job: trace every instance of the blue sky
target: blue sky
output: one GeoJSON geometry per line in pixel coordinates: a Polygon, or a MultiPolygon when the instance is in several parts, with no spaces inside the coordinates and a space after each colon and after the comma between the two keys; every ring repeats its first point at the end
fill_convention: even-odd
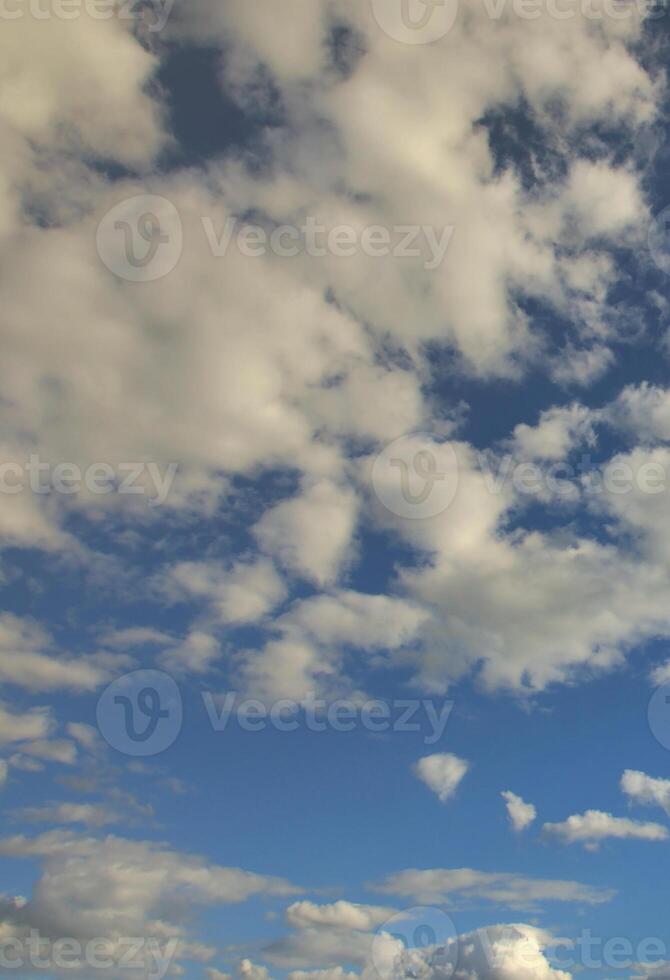
{"type": "Polygon", "coordinates": [[[206,0],[105,6],[102,0],[10,0],[0,7],[4,99],[0,95],[0,280],[4,381],[0,405],[0,872],[0,973],[17,976],[224,980],[566,980],[572,976],[656,980],[670,976],[664,861],[670,840],[670,534],[670,404],[668,12],[663,5],[601,1],[254,0],[253,5],[206,0]]]}

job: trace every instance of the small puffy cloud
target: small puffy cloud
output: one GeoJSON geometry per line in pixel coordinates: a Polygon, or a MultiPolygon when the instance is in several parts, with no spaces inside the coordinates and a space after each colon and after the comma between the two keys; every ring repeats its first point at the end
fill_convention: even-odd
{"type": "Polygon", "coordinates": [[[625,169],[612,167],[606,163],[596,163],[580,159],[572,168],[565,193],[565,201],[568,213],[578,226],[579,233],[587,238],[618,234],[631,230],[645,218],[646,210],[635,173],[625,169]]]}
{"type": "Polygon", "coordinates": [[[316,926],[325,926],[339,929],[369,931],[382,924],[394,914],[391,908],[356,904],[341,900],[332,904],[319,905],[308,901],[303,901],[292,904],[286,911],[286,919],[289,925],[298,928],[306,928],[316,926]]]}
{"type": "Polygon", "coordinates": [[[51,733],[54,727],[54,722],[50,710],[46,708],[34,708],[24,713],[14,713],[0,702],[0,745],[5,745],[31,739],[42,739],[51,733]]]}
{"type": "Polygon", "coordinates": [[[657,667],[651,672],[650,679],[655,686],[660,686],[670,681],[670,659],[663,664],[657,667]]]}
{"type": "Polygon", "coordinates": [[[0,616],[0,682],[19,686],[33,692],[42,692],[58,690],[71,690],[77,692],[93,691],[105,681],[107,674],[95,660],[79,659],[52,655],[48,652],[51,645],[51,639],[35,622],[6,613],[0,616]]]}
{"type": "Polygon", "coordinates": [[[351,556],[352,541],[358,513],[358,504],[355,494],[349,489],[327,481],[320,481],[308,487],[297,497],[282,503],[266,513],[256,526],[255,533],[261,547],[293,572],[318,585],[323,586],[335,581],[342,567],[351,556]]]}
{"type": "Polygon", "coordinates": [[[515,428],[513,436],[515,453],[521,460],[532,460],[536,459],[555,461],[564,459],[575,445],[582,443],[592,444],[595,438],[593,428],[594,417],[591,410],[581,405],[576,404],[566,408],[553,408],[543,413],[537,425],[532,427],[522,423],[515,428]]]}
{"type": "Polygon", "coordinates": [[[286,587],[272,563],[266,559],[247,562],[241,561],[229,566],[213,561],[179,563],[171,568],[165,576],[165,590],[172,599],[199,599],[207,602],[211,611],[217,619],[226,624],[242,624],[257,622],[286,598],[286,587]]]}
{"type": "Polygon", "coordinates": [[[626,386],[615,401],[608,407],[604,417],[613,425],[645,444],[670,440],[670,390],[644,382],[639,385],[626,386]]]}
{"type": "Polygon", "coordinates": [[[670,780],[651,777],[640,771],[626,770],[622,775],[620,785],[622,792],[628,796],[631,801],[642,805],[657,806],[661,808],[670,816],[670,780]]]}
{"type": "Polygon", "coordinates": [[[543,829],[546,833],[558,837],[568,844],[581,843],[589,849],[596,849],[604,839],[633,839],[649,841],[666,841],[669,835],[667,828],[656,823],[646,823],[624,818],[617,817],[602,811],[590,810],[582,814],[571,816],[561,823],[545,823],[543,829]]]}
{"type": "Polygon", "coordinates": [[[439,753],[420,759],[414,766],[415,775],[420,779],[437,795],[441,802],[445,803],[453,796],[469,768],[469,763],[450,753],[439,753]]]}
{"type": "Polygon", "coordinates": [[[268,968],[254,964],[250,959],[245,958],[239,962],[237,973],[239,980],[269,980],[269,973],[268,968]]]}
{"type": "Polygon", "coordinates": [[[343,590],[328,594],[322,594],[296,603],[287,614],[278,621],[278,626],[289,632],[305,634],[311,639],[325,645],[350,644],[366,650],[385,649],[396,649],[413,641],[428,618],[429,612],[415,603],[389,596],[365,594],[343,590]]]}
{"type": "Polygon", "coordinates": [[[204,674],[210,670],[214,662],[221,654],[221,644],[212,634],[198,630],[192,630],[182,642],[164,652],[160,658],[161,665],[167,670],[176,673],[204,674]]]}
{"type": "Polygon", "coordinates": [[[537,812],[536,808],[533,804],[527,803],[520,797],[510,791],[504,791],[501,795],[505,801],[508,814],[510,820],[513,828],[516,832],[520,832],[528,828],[535,820],[537,816],[537,812]]]}

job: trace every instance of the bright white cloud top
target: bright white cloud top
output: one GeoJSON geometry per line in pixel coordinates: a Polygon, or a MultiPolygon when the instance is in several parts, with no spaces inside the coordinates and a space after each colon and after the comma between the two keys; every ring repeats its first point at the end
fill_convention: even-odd
{"type": "Polygon", "coordinates": [[[438,797],[441,802],[445,803],[454,796],[461,782],[469,770],[469,763],[450,753],[442,753],[425,757],[418,761],[414,768],[415,773],[438,797]]]}
{"type": "Polygon", "coordinates": [[[521,832],[528,828],[535,820],[537,816],[537,812],[536,807],[532,804],[525,802],[522,798],[510,791],[505,791],[501,794],[505,802],[507,811],[510,822],[513,828],[517,832],[521,832]]]}

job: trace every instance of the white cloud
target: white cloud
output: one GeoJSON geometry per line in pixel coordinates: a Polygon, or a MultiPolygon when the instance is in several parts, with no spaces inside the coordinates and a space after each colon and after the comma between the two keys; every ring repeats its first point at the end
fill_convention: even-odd
{"type": "Polygon", "coordinates": [[[288,980],[357,980],[358,975],[352,972],[347,972],[340,965],[329,969],[305,971],[292,971],[289,975],[288,980]]]}
{"type": "Polygon", "coordinates": [[[50,637],[34,622],[6,613],[0,615],[0,681],[16,685],[33,692],[41,692],[58,690],[93,691],[103,683],[108,675],[94,660],[83,658],[76,659],[47,653],[53,644],[50,637]]]}
{"type": "MultiPolygon", "coordinates": [[[[449,940],[444,947],[408,948],[399,940],[388,935],[384,951],[384,974],[391,980],[400,980],[407,975],[424,977],[429,980],[450,976],[457,980],[571,980],[571,974],[552,968],[544,953],[549,937],[541,930],[522,924],[505,926],[492,926],[449,940]]],[[[371,967],[363,975],[366,980],[372,980],[375,970],[371,967]]],[[[378,959],[382,959],[382,949],[376,949],[378,959]]]]}
{"type": "Polygon", "coordinates": [[[166,576],[165,589],[174,600],[193,598],[207,601],[217,619],[226,624],[237,624],[252,623],[261,619],[285,599],[286,588],[271,562],[261,559],[254,562],[238,562],[228,567],[216,561],[194,562],[182,562],[170,568],[166,576]]]}
{"type": "Polygon", "coordinates": [[[574,446],[584,443],[591,446],[595,440],[593,429],[593,415],[590,410],[580,404],[574,404],[566,408],[554,408],[542,413],[539,423],[534,427],[523,424],[518,425],[514,431],[514,449],[520,460],[563,460],[574,446]]]}
{"type": "Polygon", "coordinates": [[[649,841],[666,841],[669,835],[667,828],[656,823],[645,823],[625,818],[615,817],[608,813],[589,809],[583,814],[570,816],[563,823],[545,823],[543,829],[547,833],[560,838],[567,844],[580,843],[591,849],[597,848],[602,841],[609,839],[633,839],[649,841]]]}
{"type": "Polygon", "coordinates": [[[269,973],[267,968],[255,964],[249,959],[244,959],[239,962],[237,973],[240,980],[269,980],[269,973]]]}
{"type": "Polygon", "coordinates": [[[408,897],[421,904],[442,904],[469,898],[479,898],[515,908],[532,908],[542,902],[572,902],[594,905],[609,901],[616,894],[609,889],[597,888],[571,881],[531,878],[509,873],[494,873],[462,868],[456,869],[407,870],[391,875],[371,888],[381,894],[408,897]]]}
{"type": "Polygon", "coordinates": [[[636,385],[627,385],[608,409],[606,416],[611,424],[623,430],[645,444],[649,444],[670,439],[670,390],[646,382],[636,385]]]}
{"type": "Polygon", "coordinates": [[[441,802],[446,803],[454,794],[470,767],[468,762],[450,753],[441,753],[422,758],[414,765],[414,773],[437,795],[441,802]]]}
{"type": "Polygon", "coordinates": [[[411,643],[416,639],[421,626],[428,618],[428,612],[417,605],[398,598],[382,595],[372,595],[343,590],[328,594],[323,594],[295,603],[286,615],[276,623],[289,634],[302,635],[325,646],[347,644],[368,650],[385,649],[396,649],[411,643]]]}
{"type": "Polygon", "coordinates": [[[383,907],[355,904],[341,900],[332,904],[320,905],[307,901],[303,901],[292,904],[286,911],[286,919],[288,924],[297,928],[308,928],[314,926],[319,926],[350,930],[370,931],[382,924],[393,915],[394,910],[387,907],[383,907]]]}
{"type": "MultiPolygon", "coordinates": [[[[179,853],[157,843],[109,836],[102,839],[80,836],[68,831],[55,830],[34,838],[19,836],[0,840],[0,855],[38,860],[43,867],[32,897],[12,916],[13,934],[36,927],[44,938],[106,936],[113,940],[119,937],[135,935],[158,938],[163,942],[170,938],[188,939],[187,928],[196,907],[243,902],[253,896],[290,896],[298,891],[285,880],[219,866],[205,859],[179,853]]],[[[189,945],[186,941],[182,953],[189,953],[189,945]]]]}
{"type": "Polygon", "coordinates": [[[352,558],[351,545],[357,517],[357,504],[355,496],[351,491],[328,482],[320,482],[304,489],[298,497],[280,504],[265,514],[254,530],[262,548],[295,573],[323,587],[334,581],[346,560],[352,558]]]}
{"type": "Polygon", "coordinates": [[[20,819],[34,823],[73,824],[80,824],[90,828],[98,828],[109,824],[121,822],[122,817],[105,804],[69,803],[55,803],[32,807],[24,807],[16,813],[20,819]]]}
{"type": "Polygon", "coordinates": [[[161,664],[166,670],[181,673],[202,674],[208,672],[221,654],[220,642],[211,634],[197,630],[192,630],[184,640],[164,652],[159,659],[161,664]]]}
{"type": "Polygon", "coordinates": [[[522,798],[510,791],[505,791],[501,794],[505,802],[509,818],[513,828],[516,832],[520,832],[528,828],[535,820],[537,816],[537,812],[536,807],[532,804],[525,802],[522,798]]]}
{"type": "Polygon", "coordinates": [[[0,703],[0,745],[6,745],[32,739],[41,739],[52,733],[55,727],[50,708],[34,708],[22,714],[12,712],[4,705],[0,703]]]}
{"type": "Polygon", "coordinates": [[[640,771],[626,770],[622,775],[620,784],[622,792],[627,795],[632,802],[642,805],[657,806],[661,808],[670,816],[670,780],[651,777],[640,771]]]}

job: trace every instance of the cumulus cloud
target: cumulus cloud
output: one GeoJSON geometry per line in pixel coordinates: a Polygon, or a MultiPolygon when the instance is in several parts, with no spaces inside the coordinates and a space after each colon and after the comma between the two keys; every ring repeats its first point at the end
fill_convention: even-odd
{"type": "Polygon", "coordinates": [[[286,595],[286,588],[271,562],[264,560],[238,562],[229,566],[216,562],[182,562],[170,568],[165,577],[165,590],[175,601],[195,598],[207,601],[215,617],[223,623],[237,624],[252,623],[260,619],[282,602],[286,595]]]}
{"type": "Polygon", "coordinates": [[[441,802],[445,803],[453,796],[469,768],[469,763],[450,753],[441,753],[425,757],[418,761],[414,767],[414,772],[438,797],[441,802]]]}
{"type": "Polygon", "coordinates": [[[394,910],[387,907],[383,907],[355,904],[341,900],[329,905],[318,905],[311,902],[305,901],[295,903],[286,910],[286,919],[289,925],[299,928],[306,928],[312,926],[325,926],[340,929],[370,931],[383,923],[393,915],[394,910]]]}
{"type": "Polygon", "coordinates": [[[56,654],[51,649],[53,645],[49,636],[33,621],[22,619],[11,614],[5,613],[0,616],[0,681],[18,686],[33,692],[42,692],[58,690],[72,690],[76,692],[93,691],[103,683],[108,675],[94,658],[74,658],[56,654]]]}
{"type": "Polygon", "coordinates": [[[294,572],[318,585],[326,585],[334,581],[347,557],[355,527],[357,512],[356,497],[351,491],[328,482],[320,482],[306,488],[299,496],[279,505],[265,514],[256,527],[256,535],[261,547],[294,572]]]}
{"type": "Polygon", "coordinates": [[[633,839],[649,841],[666,841],[669,835],[667,828],[659,824],[649,822],[645,823],[625,818],[616,817],[603,811],[590,810],[582,814],[571,816],[561,823],[545,823],[543,829],[547,833],[557,837],[568,844],[579,843],[590,849],[597,849],[601,842],[608,839],[633,839]]]}
{"type": "Polygon", "coordinates": [[[298,890],[285,880],[219,866],[196,856],[182,854],[158,843],[109,836],[101,839],[81,836],[69,831],[55,830],[33,838],[18,836],[0,840],[0,854],[7,857],[30,859],[41,863],[41,873],[31,898],[12,914],[9,920],[13,934],[21,936],[31,928],[38,929],[45,939],[56,939],[61,936],[85,939],[104,936],[113,941],[121,937],[140,935],[161,940],[176,938],[185,943],[182,952],[188,953],[190,942],[187,930],[194,908],[212,905],[243,902],[254,896],[291,896],[298,890]]]}
{"type": "MultiPolygon", "coordinates": [[[[419,975],[434,979],[452,977],[456,980],[571,980],[571,974],[552,968],[544,953],[549,938],[546,933],[527,925],[520,924],[507,926],[491,926],[450,940],[442,947],[408,948],[399,940],[388,936],[385,949],[376,951],[378,958],[384,957],[384,975],[396,980],[409,975],[419,975]]],[[[371,978],[374,972],[370,968],[363,976],[371,978]]]]}
{"type": "Polygon", "coordinates": [[[670,780],[651,777],[642,772],[633,770],[626,770],[621,777],[620,785],[622,792],[628,796],[631,802],[643,805],[661,807],[670,817],[670,780]]]}
{"type": "Polygon", "coordinates": [[[528,828],[535,820],[537,816],[537,812],[536,808],[533,804],[527,803],[519,796],[510,791],[504,791],[501,795],[505,801],[507,811],[512,827],[516,832],[520,832],[528,828]]]}
{"type": "MultiPolygon", "coordinates": [[[[103,452],[108,464],[147,459],[180,468],[167,504],[178,514],[212,515],[239,475],[260,483],[267,471],[290,473],[297,488],[278,501],[254,499],[254,538],[264,555],[225,566],[209,558],[175,563],[179,591],[221,626],[258,622],[279,608],[295,578],[328,591],[338,589],[359,552],[370,490],[352,456],[421,428],[438,437],[454,428],[431,410],[429,344],[450,350],[466,374],[517,377],[534,364],[585,382],[608,365],[619,323],[610,299],[621,245],[635,244],[648,217],[640,177],[626,161],[577,149],[576,132],[612,121],[632,137],[655,119],[661,88],[634,54],[643,29],[642,18],[521,19],[505,8],[494,25],[480,6],[465,11],[440,45],[399,45],[382,31],[369,8],[348,0],[295,2],[281,29],[269,0],[249,14],[200,0],[173,14],[169,37],[225,45],[225,84],[244,106],[245,93],[273,90],[285,123],[261,152],[268,166],[230,157],[212,162],[207,176],[184,169],[145,175],[167,140],[158,90],[151,86],[162,52],[139,43],[137,25],[116,19],[14,23],[6,78],[15,96],[0,107],[6,150],[0,184],[3,271],[0,298],[7,320],[2,458],[24,460],[36,449],[47,459],[91,463],[103,452]],[[298,255],[289,262],[271,252],[251,260],[235,247],[214,256],[201,218],[212,232],[252,211],[267,228],[313,220],[327,228],[416,225],[436,235],[455,229],[439,270],[426,266],[426,256],[298,255]],[[175,203],[188,244],[175,271],[138,292],[103,266],[92,248],[99,220],[121,199],[150,191],[175,203]],[[490,110],[525,105],[560,167],[534,153],[530,189],[518,163],[498,159],[482,121],[490,110]],[[526,300],[539,303],[571,324],[562,352],[544,335],[541,316],[529,319],[526,300]],[[348,27],[353,41],[344,63],[333,63],[332,26],[348,27]],[[136,174],[109,182],[91,162],[103,160],[136,168],[136,174]],[[32,288],[29,270],[40,268],[40,290],[32,288]],[[415,78],[411,92],[397,80],[415,78]]],[[[670,629],[664,609],[667,584],[647,566],[598,541],[501,532],[515,499],[494,499],[471,472],[471,450],[463,446],[462,503],[422,529],[383,525],[427,555],[398,574],[396,593],[427,617],[411,653],[397,645],[385,661],[411,670],[415,683],[439,691],[478,664],[487,688],[535,689],[613,665],[639,636],[670,629]]],[[[150,519],[137,500],[81,496],[46,503],[26,493],[6,501],[16,512],[0,525],[3,541],[75,549],[63,530],[67,515],[79,506],[87,516],[121,509],[129,521],[150,519]]],[[[293,634],[235,661],[248,683],[291,692],[322,677],[342,683],[343,663],[320,644],[293,634]],[[293,682],[278,685],[279,663],[293,682]]],[[[551,459],[591,434],[582,409],[557,407],[513,435],[522,447],[551,459]]],[[[49,683],[92,685],[96,664],[61,659],[49,683]]],[[[201,642],[173,654],[180,669],[204,672],[217,656],[201,642]]],[[[10,667],[31,682],[50,665],[33,659],[10,667]]]]}
{"type": "Polygon", "coordinates": [[[55,725],[50,709],[46,708],[34,708],[22,714],[13,712],[0,702],[0,745],[4,746],[10,744],[36,739],[43,739],[54,731],[55,725]]]}

